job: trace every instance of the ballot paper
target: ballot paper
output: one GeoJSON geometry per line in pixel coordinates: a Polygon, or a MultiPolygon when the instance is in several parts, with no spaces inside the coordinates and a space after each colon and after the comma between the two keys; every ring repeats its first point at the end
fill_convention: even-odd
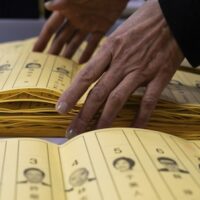
{"type": "MultiPolygon", "coordinates": [[[[67,115],[63,116],[59,115],[55,109],[55,105],[59,97],[70,85],[75,76],[83,66],[77,64],[81,54],[85,48],[87,44],[85,43],[79,48],[72,60],[69,60],[59,56],[50,55],[46,51],[42,53],[31,52],[36,37],[29,40],[0,44],[0,127],[2,136],[64,136],[67,128],[71,121],[83,105],[85,101],[88,91],[81,98],[75,107],[67,115]]],[[[147,128],[155,130],[162,131],[188,139],[198,139],[200,135],[200,77],[199,70],[185,67],[178,70],[169,84],[164,90],[158,102],[158,104],[149,121],[147,128]]],[[[133,94],[132,94],[119,114],[113,123],[113,127],[119,127],[130,126],[136,114],[142,95],[144,94],[145,88],[141,87],[133,94]]],[[[98,112],[88,127],[88,131],[92,129],[100,114],[98,112]]]]}
{"type": "Polygon", "coordinates": [[[5,139],[0,141],[0,200],[7,200],[67,200],[130,200],[134,199],[143,200],[171,200],[178,199],[182,200],[195,199],[200,199],[200,140],[189,141],[170,135],[160,132],[140,129],[122,128],[110,128],[88,132],[76,137],[62,145],[56,145],[43,140],[28,138],[5,139]]]}

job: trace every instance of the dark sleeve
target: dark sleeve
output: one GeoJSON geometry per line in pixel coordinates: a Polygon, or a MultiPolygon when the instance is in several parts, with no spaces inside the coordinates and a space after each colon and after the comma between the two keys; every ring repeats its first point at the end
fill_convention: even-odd
{"type": "Polygon", "coordinates": [[[200,65],[200,0],[159,0],[160,6],[166,19],[177,42],[182,50],[183,54],[194,67],[200,65]]]}
{"type": "Polygon", "coordinates": [[[39,18],[39,1],[37,0],[0,0],[1,1],[0,12],[0,18],[35,18],[39,18]]]}

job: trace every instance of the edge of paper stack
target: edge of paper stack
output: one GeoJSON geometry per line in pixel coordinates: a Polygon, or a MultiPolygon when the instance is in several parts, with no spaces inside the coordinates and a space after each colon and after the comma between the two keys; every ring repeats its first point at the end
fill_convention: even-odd
{"type": "MultiPolygon", "coordinates": [[[[79,48],[72,61],[61,57],[50,55],[46,53],[39,53],[31,52],[31,50],[36,38],[27,40],[0,44],[0,129],[1,136],[46,136],[54,136],[56,137],[65,136],[66,129],[70,122],[80,109],[86,99],[86,94],[82,97],[76,106],[71,112],[64,116],[59,115],[55,110],[55,105],[59,96],[70,84],[73,78],[82,66],[76,64],[79,57],[85,47],[85,43],[79,48]]],[[[156,108],[152,115],[147,128],[172,134],[187,139],[200,139],[200,70],[189,67],[181,67],[176,73],[170,83],[163,92],[156,108]]],[[[130,125],[138,108],[141,97],[146,88],[139,88],[130,98],[113,123],[113,127],[125,127],[130,125]]]]}

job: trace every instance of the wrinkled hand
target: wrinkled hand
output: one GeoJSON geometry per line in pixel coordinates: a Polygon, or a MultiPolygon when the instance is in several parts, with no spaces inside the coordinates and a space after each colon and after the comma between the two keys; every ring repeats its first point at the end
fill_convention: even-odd
{"type": "Polygon", "coordinates": [[[89,123],[100,108],[104,108],[98,122],[96,128],[102,128],[109,127],[131,94],[139,87],[145,85],[146,89],[143,97],[141,101],[140,108],[133,123],[133,127],[145,127],[151,114],[155,107],[158,99],[162,91],[168,83],[183,59],[183,55],[170,31],[159,6],[157,0],[150,0],[144,5],[108,38],[107,42],[102,46],[94,57],[90,60],[85,68],[77,75],[69,89],[65,91],[58,101],[57,108],[58,112],[62,114],[68,112],[75,105],[78,100],[85,92],[92,83],[98,80],[95,86],[90,92],[83,107],[80,112],[73,121],[68,130],[69,138],[85,131],[89,123]]]}
{"type": "Polygon", "coordinates": [[[53,34],[56,33],[56,35],[50,48],[49,53],[58,55],[62,52],[63,57],[71,58],[82,42],[87,38],[88,44],[79,62],[82,63],[87,61],[90,57],[94,51],[97,46],[99,41],[110,27],[116,20],[120,15],[126,5],[128,0],[64,0],[54,0],[53,2],[49,2],[46,4],[46,8],[51,11],[53,11],[53,13],[44,26],[34,47],[33,51],[43,51],[53,34]],[[62,51],[63,47],[64,47],[63,53],[62,51]]]}

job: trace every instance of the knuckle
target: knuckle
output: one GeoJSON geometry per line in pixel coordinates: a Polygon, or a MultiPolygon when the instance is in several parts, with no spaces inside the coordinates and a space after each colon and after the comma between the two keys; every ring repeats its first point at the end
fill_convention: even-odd
{"type": "Polygon", "coordinates": [[[123,99],[124,101],[123,96],[121,93],[122,92],[112,92],[110,95],[108,100],[111,102],[112,102],[113,105],[117,106],[121,106],[123,103],[123,99]]]}
{"type": "Polygon", "coordinates": [[[86,83],[91,83],[95,81],[95,77],[94,70],[89,68],[87,68],[83,69],[80,73],[80,82],[83,83],[81,82],[86,83]]]}
{"type": "Polygon", "coordinates": [[[104,100],[106,96],[105,90],[104,90],[99,87],[97,87],[93,89],[92,90],[89,95],[93,102],[100,102],[104,101],[104,100]]]}
{"type": "Polygon", "coordinates": [[[102,55],[109,54],[111,57],[113,53],[113,42],[111,40],[107,39],[101,44],[100,45],[100,46],[97,51],[98,56],[99,55],[102,55]]]}
{"type": "Polygon", "coordinates": [[[150,110],[155,107],[156,104],[158,99],[155,97],[151,96],[151,98],[149,95],[148,97],[144,97],[142,101],[142,106],[146,109],[150,109],[150,110]]]}
{"type": "Polygon", "coordinates": [[[142,82],[146,81],[150,79],[151,72],[148,70],[143,70],[145,71],[138,70],[137,74],[138,76],[139,77],[135,79],[137,80],[138,78],[138,82],[142,82]]]}
{"type": "Polygon", "coordinates": [[[112,52],[113,58],[113,62],[117,62],[118,63],[120,62],[121,64],[125,62],[124,60],[126,60],[130,53],[130,49],[127,46],[125,39],[121,37],[112,37],[107,41],[109,41],[110,47],[110,51],[112,52]]]}
{"type": "Polygon", "coordinates": [[[118,45],[122,43],[123,42],[123,38],[118,36],[113,36],[115,37],[111,36],[107,39],[110,43],[111,42],[116,45],[118,45]]]}

